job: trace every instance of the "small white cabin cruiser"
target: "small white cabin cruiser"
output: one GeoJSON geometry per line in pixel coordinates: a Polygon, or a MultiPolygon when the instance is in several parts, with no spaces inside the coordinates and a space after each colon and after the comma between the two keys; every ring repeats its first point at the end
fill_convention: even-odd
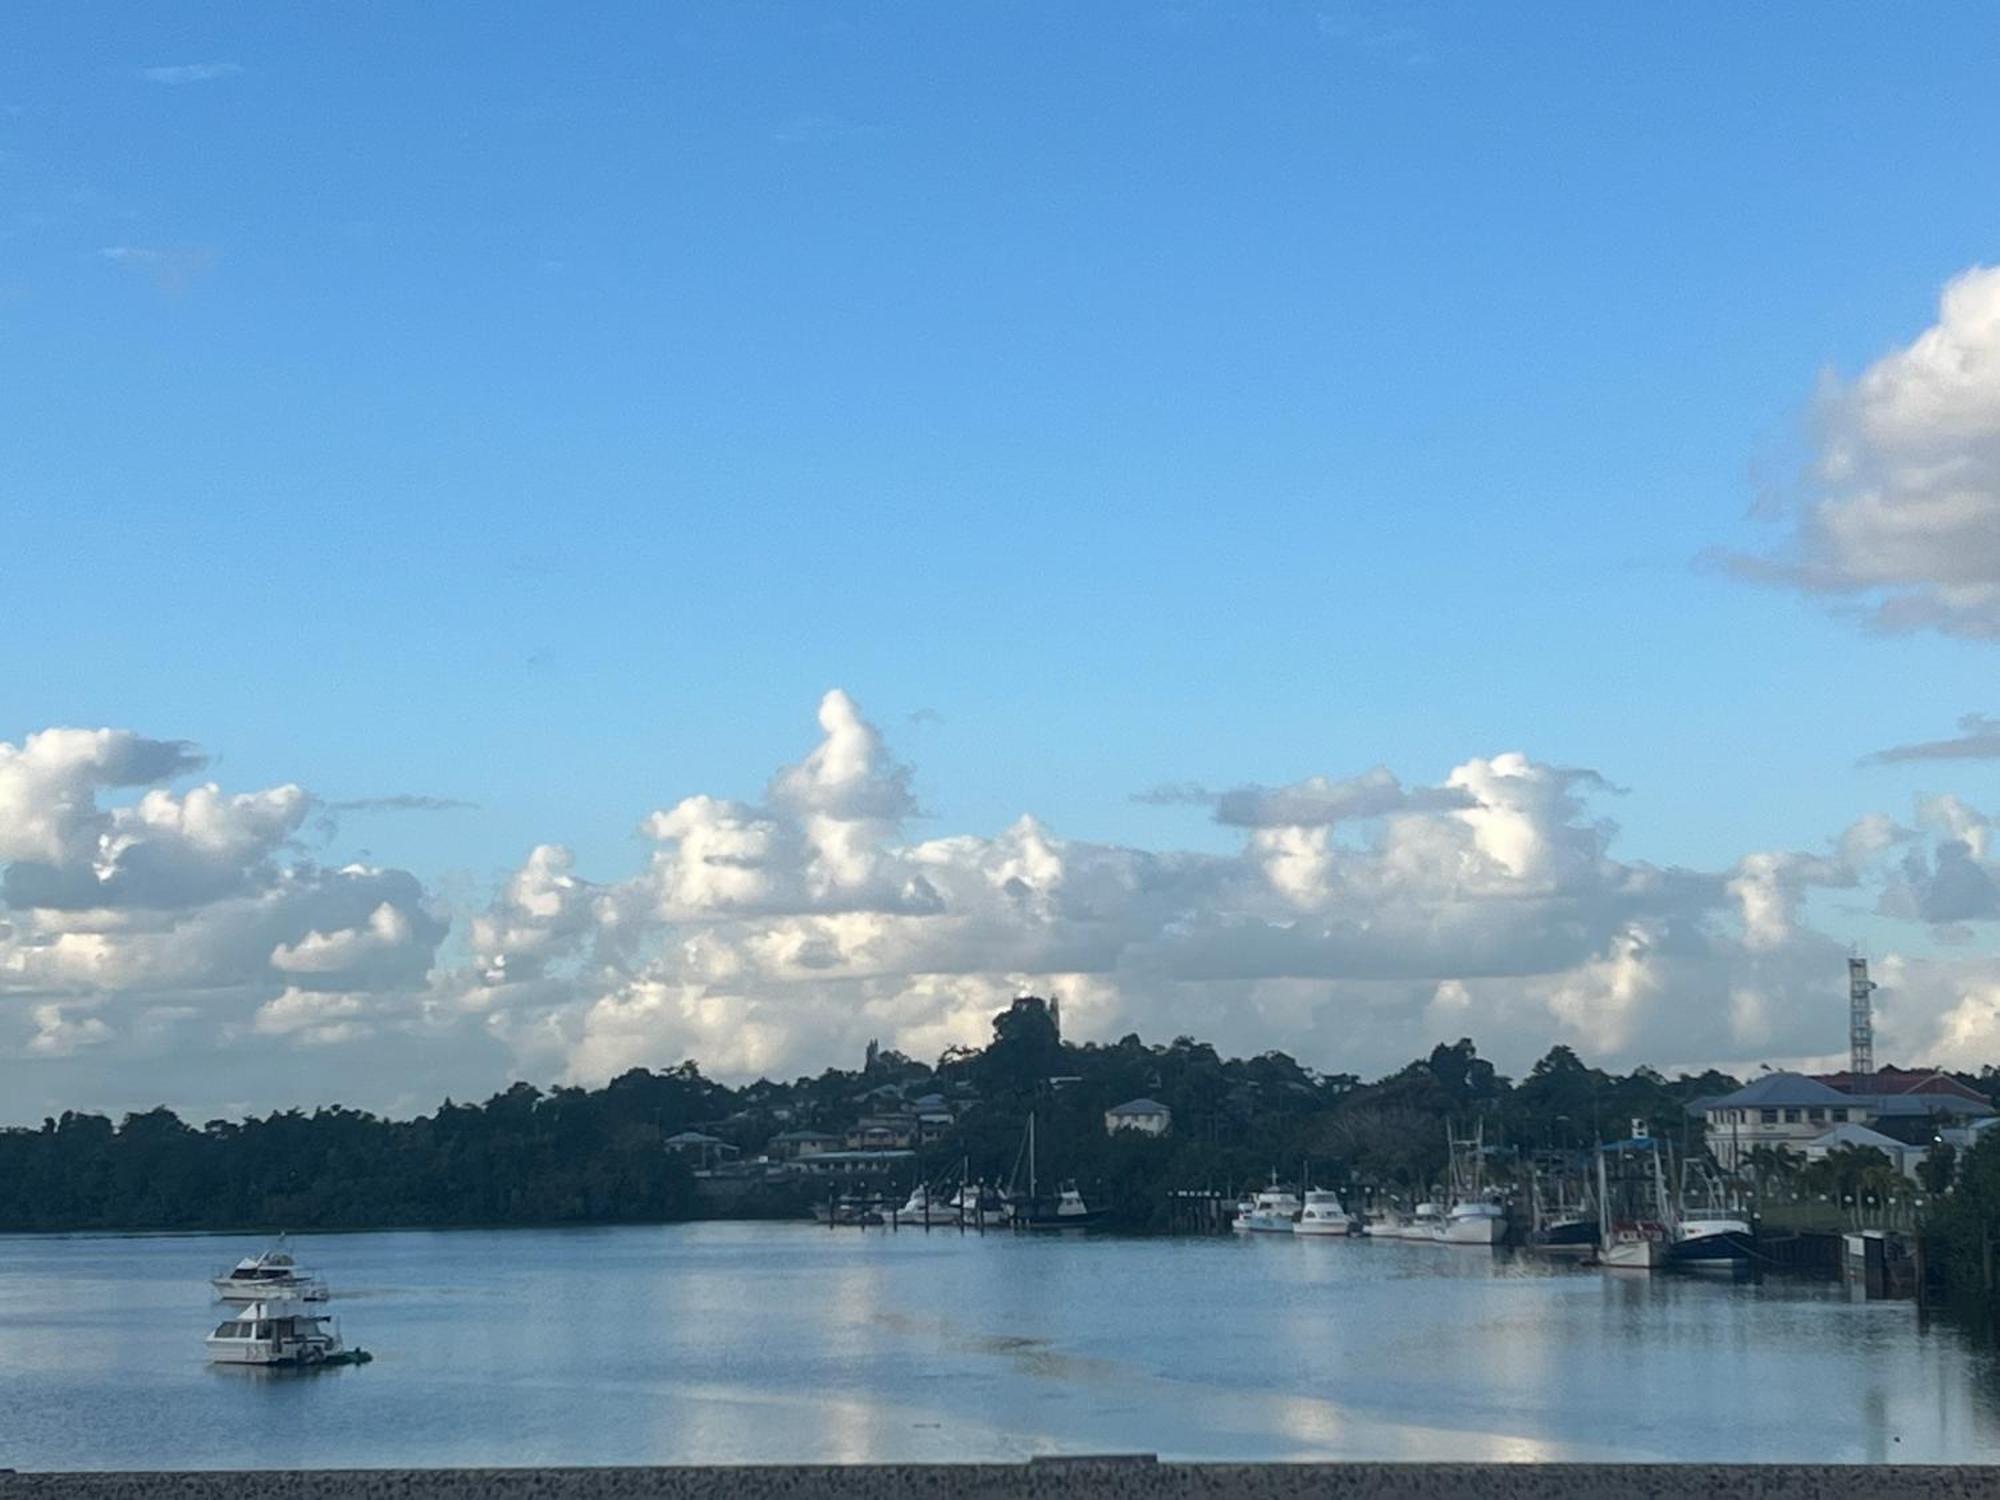
{"type": "Polygon", "coordinates": [[[1006,1225],[1008,1218],[1008,1209],[1005,1199],[996,1191],[981,1184],[967,1184],[962,1186],[947,1205],[953,1216],[953,1222],[963,1224],[969,1228],[997,1227],[1006,1225]]]}
{"type": "Polygon", "coordinates": [[[1403,1228],[1402,1238],[1422,1240],[1441,1239],[1445,1213],[1434,1200],[1417,1203],[1403,1228]]]}
{"type": "Polygon", "coordinates": [[[1408,1217],[1399,1205],[1391,1202],[1376,1208],[1368,1214],[1360,1232],[1368,1237],[1381,1238],[1404,1238],[1408,1232],[1408,1217]]]}
{"type": "Polygon", "coordinates": [[[928,1186],[920,1183],[916,1186],[903,1206],[894,1212],[894,1221],[899,1225],[955,1226],[959,1221],[958,1210],[946,1199],[932,1197],[928,1186]]]}
{"type": "Polygon", "coordinates": [[[1328,1190],[1308,1189],[1305,1193],[1301,1212],[1293,1228],[1295,1233],[1303,1235],[1326,1235],[1347,1236],[1361,1233],[1361,1219],[1346,1210],[1337,1193],[1328,1190]]]}
{"type": "Polygon", "coordinates": [[[1231,1228],[1238,1233],[1250,1232],[1252,1226],[1248,1221],[1256,1206],[1254,1198],[1246,1195],[1234,1205],[1231,1228]]]}
{"type": "Polygon", "coordinates": [[[1294,1232],[1301,1207],[1298,1197],[1289,1190],[1278,1186],[1274,1179],[1271,1186],[1256,1195],[1249,1213],[1238,1220],[1238,1226],[1252,1232],[1294,1232]]]}
{"type": "Polygon", "coordinates": [[[274,1296],[249,1302],[220,1324],[205,1340],[211,1363],[283,1367],[297,1367],[365,1363],[372,1357],[366,1351],[346,1348],[329,1314],[311,1307],[299,1296],[274,1296]]]}
{"type": "Polygon", "coordinates": [[[280,1237],[276,1245],[260,1254],[243,1258],[230,1270],[213,1278],[211,1282],[219,1298],[225,1302],[244,1303],[270,1296],[287,1296],[309,1301],[324,1301],[328,1295],[326,1286],[315,1274],[297,1264],[280,1237]]]}

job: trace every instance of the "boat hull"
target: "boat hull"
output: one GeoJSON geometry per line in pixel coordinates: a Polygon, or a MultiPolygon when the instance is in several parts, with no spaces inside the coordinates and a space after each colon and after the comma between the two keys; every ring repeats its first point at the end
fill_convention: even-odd
{"type": "Polygon", "coordinates": [[[244,1305],[273,1298],[283,1297],[306,1301],[325,1301],[328,1295],[325,1285],[313,1279],[266,1280],[255,1282],[222,1276],[211,1279],[219,1301],[244,1305]]]}
{"type": "Polygon", "coordinates": [[[1548,1224],[1534,1234],[1532,1242],[1534,1248],[1551,1253],[1587,1253],[1597,1247],[1598,1227],[1592,1220],[1579,1219],[1548,1224]]]}
{"type": "Polygon", "coordinates": [[[1024,1217],[1017,1214],[1013,1222],[1015,1227],[1037,1233],[1084,1231],[1099,1227],[1106,1217],[1102,1210],[1088,1210],[1077,1214],[1035,1214],[1024,1217]]]}
{"type": "Polygon", "coordinates": [[[215,1364],[277,1369],[302,1369],[334,1367],[371,1362],[373,1356],[364,1350],[337,1348],[320,1351],[298,1351],[278,1352],[267,1349],[228,1348],[210,1345],[209,1361],[215,1364]]]}
{"type": "Polygon", "coordinates": [[[1669,1246],[1663,1239],[1640,1238],[1619,1240],[1600,1246],[1598,1253],[1598,1264],[1609,1269],[1650,1271],[1662,1269],[1668,1264],[1669,1246]]]}
{"type": "Polygon", "coordinates": [[[1501,1243],[1505,1236],[1505,1220],[1497,1216],[1480,1216],[1450,1219],[1436,1229],[1435,1236],[1441,1243],[1490,1246],[1501,1243]]]}
{"type": "Polygon", "coordinates": [[[1696,1269],[1733,1270],[1748,1265],[1753,1251],[1753,1233],[1747,1224],[1729,1223],[1714,1225],[1688,1225],[1669,1248],[1669,1262],[1677,1268],[1696,1269]]]}
{"type": "Polygon", "coordinates": [[[1308,1220],[1302,1219],[1291,1227],[1296,1235],[1331,1237],[1350,1237],[1361,1232],[1360,1228],[1353,1220],[1308,1220]]]}

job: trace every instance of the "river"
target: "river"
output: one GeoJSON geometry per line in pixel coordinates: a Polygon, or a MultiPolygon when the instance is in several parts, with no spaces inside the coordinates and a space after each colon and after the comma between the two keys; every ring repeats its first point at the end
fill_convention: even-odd
{"type": "Polygon", "coordinates": [[[1473,1248],[1269,1236],[1199,1240],[1039,1238],[711,1223],[603,1229],[364,1233],[294,1238],[294,1251],[331,1281],[344,1336],[378,1355],[370,1365],[294,1375],[207,1366],[200,1340],[219,1318],[206,1278],[263,1242],[239,1236],[0,1237],[0,1468],[49,1469],[1009,1460],[1047,1452],[1140,1452],[1204,1459],[1609,1459],[1991,1461],[2000,1459],[2000,1375],[1992,1358],[1946,1326],[1920,1331],[1910,1304],[1850,1302],[1837,1286],[1769,1278],[1758,1284],[1553,1267],[1473,1248]]]}

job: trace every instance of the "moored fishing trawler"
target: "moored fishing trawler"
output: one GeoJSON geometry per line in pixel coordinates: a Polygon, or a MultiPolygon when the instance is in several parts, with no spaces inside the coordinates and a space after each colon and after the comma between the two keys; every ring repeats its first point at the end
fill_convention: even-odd
{"type": "Polygon", "coordinates": [[[1634,1119],[1629,1139],[1601,1144],[1597,1153],[1599,1224],[1598,1263],[1612,1269],[1656,1270],[1666,1268],[1679,1225],[1672,1195],[1668,1189],[1662,1146],[1649,1134],[1645,1120],[1634,1119]]]}
{"type": "Polygon", "coordinates": [[[1566,1157],[1556,1164],[1539,1167],[1530,1176],[1531,1229],[1527,1240],[1530,1248],[1551,1255],[1589,1255],[1595,1248],[1599,1237],[1595,1204],[1573,1160],[1566,1157]]]}
{"type": "Polygon", "coordinates": [[[1039,1192],[1035,1115],[1030,1113],[1021,1147],[1010,1182],[1008,1209],[1011,1226],[1020,1230],[1045,1231],[1079,1231],[1096,1227],[1105,1217],[1104,1211],[1088,1207],[1074,1181],[1063,1183],[1053,1201],[1039,1192]],[[1026,1193],[1017,1192],[1024,1164],[1026,1193]]]}
{"type": "Polygon", "coordinates": [[[1731,1202],[1721,1183],[1693,1162],[1685,1162],[1683,1167],[1674,1233],[1668,1249],[1668,1261],[1675,1269],[1739,1271],[1750,1268],[1756,1231],[1740,1206],[1731,1202]]]}
{"type": "Polygon", "coordinates": [[[1328,1190],[1308,1188],[1304,1196],[1303,1207],[1293,1228],[1295,1233],[1303,1235],[1344,1236],[1359,1235],[1362,1231],[1362,1220],[1346,1209],[1337,1193],[1328,1190]]]}
{"type": "Polygon", "coordinates": [[[246,1303],[205,1338],[209,1361],[214,1363],[294,1368],[366,1363],[373,1357],[366,1350],[346,1348],[330,1315],[310,1307],[302,1297],[275,1294],[246,1303]]]}
{"type": "Polygon", "coordinates": [[[1484,1181],[1483,1121],[1471,1137],[1460,1139],[1448,1129],[1451,1200],[1434,1230],[1435,1238],[1442,1243],[1492,1246],[1506,1240],[1506,1209],[1490,1195],[1484,1181]]]}
{"type": "Polygon", "coordinates": [[[211,1284],[222,1302],[244,1303],[270,1296],[284,1296],[306,1301],[324,1301],[328,1295],[326,1285],[314,1273],[299,1266],[286,1248],[282,1234],[273,1246],[257,1255],[245,1257],[229,1270],[212,1278],[211,1284]]]}

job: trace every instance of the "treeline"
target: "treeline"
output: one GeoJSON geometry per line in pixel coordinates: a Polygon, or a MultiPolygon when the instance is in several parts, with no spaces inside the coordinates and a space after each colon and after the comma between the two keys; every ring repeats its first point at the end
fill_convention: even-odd
{"type": "Polygon", "coordinates": [[[1627,1131],[1631,1120],[1693,1146],[1700,1137],[1687,1103],[1737,1086],[1720,1073],[1669,1079],[1645,1067],[1621,1076],[1588,1067],[1567,1048],[1555,1047],[1518,1083],[1502,1076],[1463,1039],[1374,1082],[1313,1069],[1280,1052],[1230,1059],[1189,1036],[1149,1045],[1133,1034],[1109,1045],[1063,1041],[1052,1006],[1026,996],[995,1017],[993,1040],[983,1049],[954,1049],[934,1064],[873,1050],[866,1067],[730,1088],[704,1078],[693,1061],[662,1073],[634,1069],[601,1089],[513,1087],[480,1105],[444,1104],[433,1114],[402,1122],[336,1106],[191,1127],[164,1107],[112,1120],[70,1112],[37,1128],[0,1130],[0,1230],[287,1228],[653,1222],[691,1217],[698,1211],[691,1172],[664,1142],[678,1131],[701,1129],[753,1157],[785,1130],[838,1131],[933,1092],[945,1095],[957,1118],[951,1133],[925,1148],[908,1176],[935,1181],[968,1169],[976,1179],[1003,1183],[1017,1171],[1025,1121],[1036,1113],[1041,1187],[1072,1179],[1126,1231],[1164,1229],[1170,1188],[1242,1191],[1274,1172],[1331,1186],[1418,1194],[1444,1171],[1447,1125],[1482,1128],[1498,1168],[1531,1150],[1582,1146],[1627,1131]],[[1104,1132],[1104,1110],[1143,1095],[1171,1108],[1174,1127],[1163,1139],[1104,1132]]]}
{"type": "Polygon", "coordinates": [[[664,1136],[711,1112],[726,1094],[689,1066],[666,1074],[630,1073],[603,1090],[559,1089],[546,1095],[522,1083],[480,1105],[444,1104],[432,1115],[399,1122],[336,1106],[192,1128],[166,1108],[128,1115],[118,1127],[102,1116],[67,1112],[36,1130],[0,1130],[0,1230],[271,1228],[302,1229],[647,1221],[686,1217],[694,1208],[687,1166],[662,1148],[664,1136]]]}

